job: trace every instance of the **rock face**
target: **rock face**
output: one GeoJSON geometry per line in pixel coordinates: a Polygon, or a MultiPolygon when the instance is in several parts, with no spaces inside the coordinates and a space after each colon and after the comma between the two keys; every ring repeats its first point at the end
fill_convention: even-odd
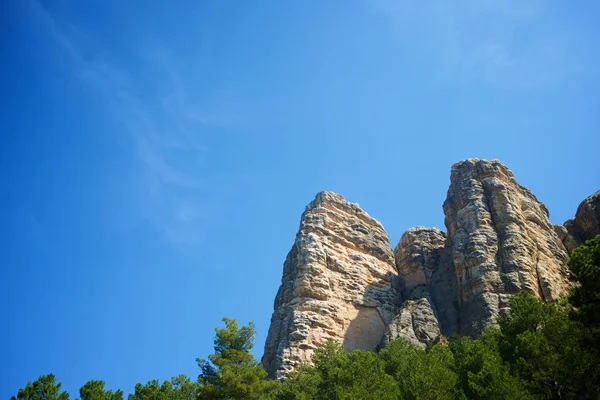
{"type": "Polygon", "coordinates": [[[551,225],[547,209],[529,190],[517,183],[511,171],[497,160],[469,159],[453,164],[448,194],[443,206],[447,233],[435,228],[414,227],[405,232],[392,254],[384,228],[355,204],[348,203],[340,195],[321,191],[304,212],[294,245],[287,257],[262,361],[270,376],[280,378],[309,360],[313,352],[330,338],[343,343],[347,350],[359,349],[372,350],[397,338],[403,338],[421,348],[443,340],[443,336],[456,332],[476,337],[495,322],[497,316],[507,310],[510,296],[522,290],[528,291],[545,301],[553,301],[569,289],[567,274],[568,252],[584,241],[600,233],[600,192],[594,193],[579,206],[575,218],[562,225],[551,225]]]}
{"type": "Polygon", "coordinates": [[[404,233],[394,251],[397,270],[400,280],[401,294],[404,302],[397,316],[390,325],[383,340],[383,344],[400,337],[423,348],[436,339],[443,332],[447,334],[456,331],[457,316],[456,311],[456,276],[450,261],[449,253],[445,246],[447,239],[445,233],[436,228],[414,227],[404,233]]]}
{"type": "Polygon", "coordinates": [[[430,299],[426,297],[422,297],[417,300],[409,300],[405,301],[396,317],[391,321],[386,330],[380,346],[381,348],[391,341],[401,337],[417,347],[424,349],[430,344],[440,337],[441,333],[439,327],[438,319],[430,303],[430,299]]]}
{"type": "Polygon", "coordinates": [[[555,232],[560,239],[567,250],[570,253],[578,246],[580,245],[579,241],[572,236],[564,225],[556,224],[554,227],[555,232]]]}
{"type": "Polygon", "coordinates": [[[448,245],[458,281],[459,321],[459,333],[474,336],[481,334],[486,328],[494,323],[496,316],[507,308],[510,295],[522,290],[527,290],[546,301],[555,300],[568,289],[567,270],[568,253],[549,221],[547,209],[530,191],[517,183],[511,171],[498,161],[470,159],[455,164],[452,168],[450,188],[443,208],[446,216],[445,223],[448,230],[448,245]]]}
{"type": "Polygon", "coordinates": [[[564,227],[569,235],[565,235],[567,243],[573,242],[575,246],[582,244],[586,241],[600,234],[600,191],[597,191],[582,202],[579,206],[576,213],[575,218],[569,220],[565,222],[564,227]]]}
{"type": "Polygon", "coordinates": [[[404,233],[394,251],[395,260],[398,273],[401,281],[402,297],[405,299],[416,299],[428,296],[433,275],[440,263],[445,251],[446,234],[437,228],[413,227],[404,233]]]}
{"type": "Polygon", "coordinates": [[[323,346],[329,338],[342,342],[347,350],[361,349],[372,350],[378,345],[387,327],[394,316],[400,300],[395,272],[394,259],[387,234],[380,223],[373,219],[356,204],[351,204],[335,193],[321,192],[307,207],[302,217],[299,231],[294,244],[285,261],[282,282],[275,300],[275,305],[262,362],[270,377],[281,378],[304,362],[309,362],[314,349],[323,346]]]}

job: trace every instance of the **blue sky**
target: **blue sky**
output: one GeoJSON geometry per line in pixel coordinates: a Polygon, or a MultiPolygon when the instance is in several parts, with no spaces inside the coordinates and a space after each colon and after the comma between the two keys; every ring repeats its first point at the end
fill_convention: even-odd
{"type": "Polygon", "coordinates": [[[55,0],[19,0],[5,3],[2,16],[0,203],[1,237],[0,317],[3,322],[0,344],[0,397],[6,398],[43,373],[53,372],[75,398],[81,385],[90,379],[104,379],[109,388],[130,392],[136,383],[198,373],[193,359],[211,353],[214,328],[224,315],[257,323],[256,354],[260,358],[285,257],[293,243],[302,210],[320,189],[339,192],[383,223],[394,246],[405,229],[417,225],[444,227],[442,209],[452,163],[468,157],[499,158],[549,207],[552,222],[559,223],[572,216],[581,200],[600,188],[600,85],[599,4],[593,1],[511,0],[409,2],[397,0],[333,1],[179,1],[55,0]]]}

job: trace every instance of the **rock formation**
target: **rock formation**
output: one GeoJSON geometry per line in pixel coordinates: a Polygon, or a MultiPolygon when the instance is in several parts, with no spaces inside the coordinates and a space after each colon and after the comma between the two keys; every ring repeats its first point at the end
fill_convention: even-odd
{"type": "Polygon", "coordinates": [[[582,244],[586,241],[600,234],[600,191],[597,191],[582,202],[578,207],[575,218],[567,220],[564,225],[569,236],[567,240],[574,242],[575,246],[582,244]]]}
{"type": "Polygon", "coordinates": [[[554,226],[555,231],[570,254],[573,249],[599,234],[600,234],[600,191],[597,191],[580,203],[574,218],[569,219],[562,225],[558,224],[554,226]]]}
{"type": "Polygon", "coordinates": [[[401,296],[404,302],[396,316],[388,328],[382,342],[382,346],[392,340],[401,337],[423,349],[431,342],[440,336],[441,332],[448,334],[456,331],[457,317],[455,303],[456,295],[456,276],[450,262],[449,254],[445,246],[447,238],[445,233],[436,228],[414,227],[404,233],[395,249],[394,253],[397,271],[400,279],[401,296]]]}
{"type": "Polygon", "coordinates": [[[343,343],[347,350],[359,349],[372,350],[400,337],[422,348],[444,339],[441,335],[455,333],[476,336],[495,323],[496,317],[507,309],[510,296],[525,289],[547,302],[565,293],[569,286],[567,269],[568,253],[584,241],[600,233],[600,191],[589,197],[579,206],[575,218],[562,225],[551,225],[547,209],[529,190],[517,183],[511,171],[497,160],[469,159],[453,164],[447,198],[443,205],[447,234],[436,228],[414,227],[405,232],[393,253],[383,226],[354,204],[349,203],[336,193],[320,192],[305,210],[295,242],[284,264],[282,283],[277,295],[262,362],[270,376],[280,378],[310,359],[312,352],[330,338],[343,343]]]}
{"type": "Polygon", "coordinates": [[[475,336],[483,332],[508,305],[509,296],[521,290],[527,290],[546,301],[554,300],[565,292],[568,287],[567,272],[568,253],[549,220],[547,209],[529,190],[517,183],[511,171],[498,161],[470,159],[455,164],[452,168],[450,188],[444,205],[445,223],[448,230],[448,245],[458,281],[459,321],[459,333],[475,336]]]}
{"type": "Polygon", "coordinates": [[[417,347],[424,349],[441,336],[438,320],[428,297],[422,297],[415,300],[406,300],[397,314],[387,327],[381,342],[380,347],[387,345],[391,341],[401,337],[417,347]]]}
{"type": "Polygon", "coordinates": [[[399,300],[393,255],[387,234],[380,223],[373,219],[356,204],[351,204],[335,193],[320,192],[305,210],[295,242],[285,261],[282,282],[275,300],[275,305],[262,362],[271,377],[280,378],[296,368],[302,363],[310,361],[313,350],[324,345],[329,338],[343,343],[347,350],[361,349],[372,350],[378,345],[397,308],[399,300]]]}

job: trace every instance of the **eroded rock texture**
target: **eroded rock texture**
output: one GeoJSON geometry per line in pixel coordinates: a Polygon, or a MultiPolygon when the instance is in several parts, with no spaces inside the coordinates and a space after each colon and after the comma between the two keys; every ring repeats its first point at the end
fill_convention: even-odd
{"type": "Polygon", "coordinates": [[[571,243],[571,247],[583,244],[587,240],[591,239],[600,233],[600,191],[598,191],[585,199],[578,207],[575,217],[565,222],[564,227],[567,232],[566,238],[564,239],[566,243],[571,243]]]}
{"type": "Polygon", "coordinates": [[[510,295],[522,290],[528,290],[547,302],[556,299],[568,289],[567,268],[568,254],[562,242],[549,221],[547,208],[527,189],[517,183],[511,171],[497,160],[490,161],[475,159],[469,159],[455,164],[452,168],[451,183],[444,206],[445,222],[448,232],[448,245],[458,281],[459,319],[459,333],[474,336],[481,334],[486,328],[494,323],[496,316],[507,308],[510,295]]]}
{"type": "Polygon", "coordinates": [[[336,193],[320,192],[305,210],[294,245],[285,262],[282,283],[277,295],[262,362],[270,376],[280,378],[310,359],[312,352],[330,338],[343,343],[346,349],[373,349],[397,338],[403,338],[421,348],[443,340],[443,336],[456,332],[476,337],[496,321],[497,316],[508,309],[510,296],[525,289],[547,302],[565,293],[569,286],[567,268],[568,252],[600,232],[600,191],[589,197],[579,206],[575,218],[562,225],[551,225],[547,209],[529,190],[517,183],[511,171],[497,160],[469,159],[453,164],[449,190],[443,206],[447,233],[435,228],[415,227],[406,231],[393,252],[383,227],[355,204],[349,203],[336,193]]]}
{"type": "Polygon", "coordinates": [[[404,233],[394,251],[395,260],[398,273],[400,277],[402,294],[403,299],[417,299],[429,294],[429,289],[431,285],[432,276],[438,267],[443,256],[446,240],[446,234],[442,231],[436,228],[415,227],[409,229],[404,233]]]}
{"type": "Polygon", "coordinates": [[[394,251],[396,265],[400,281],[400,285],[403,304],[398,314],[389,326],[383,339],[383,344],[400,337],[423,348],[439,337],[440,331],[447,334],[456,331],[457,316],[456,307],[456,277],[446,246],[446,233],[436,228],[414,227],[404,233],[394,251]]]}
{"type": "Polygon", "coordinates": [[[396,317],[389,323],[382,341],[381,346],[387,345],[390,341],[401,338],[418,347],[424,349],[439,338],[441,334],[437,317],[434,312],[428,297],[423,297],[416,300],[409,300],[405,301],[396,317]]]}
{"type": "Polygon", "coordinates": [[[396,264],[402,287],[403,300],[415,300],[421,298],[427,298],[431,304],[435,314],[439,320],[439,326],[442,333],[447,334],[457,331],[457,281],[449,250],[446,245],[447,241],[447,234],[437,228],[413,227],[404,233],[394,251],[396,264]]]}
{"type": "MultiPolygon", "coordinates": [[[[564,225],[556,224],[555,223],[554,228],[555,232],[569,253],[571,253],[576,247],[580,245],[579,241],[570,233],[564,225]]],[[[571,221],[570,219],[567,223],[571,221]]]]}
{"type": "Polygon", "coordinates": [[[347,350],[361,349],[368,350],[375,349],[396,312],[400,297],[397,290],[394,259],[387,234],[380,223],[373,219],[356,204],[348,203],[339,194],[321,191],[305,210],[295,242],[285,261],[282,282],[275,300],[275,305],[262,362],[270,377],[277,378],[283,377],[302,363],[309,362],[314,349],[323,346],[329,338],[341,342],[347,350]]]}

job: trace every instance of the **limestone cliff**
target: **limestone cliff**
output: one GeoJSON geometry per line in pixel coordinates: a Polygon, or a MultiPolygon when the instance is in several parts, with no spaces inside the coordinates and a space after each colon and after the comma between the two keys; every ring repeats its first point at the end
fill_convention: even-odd
{"type": "Polygon", "coordinates": [[[549,220],[547,209],[529,190],[517,183],[511,171],[497,160],[490,161],[470,159],[455,164],[452,168],[450,188],[444,205],[445,221],[448,232],[447,242],[458,281],[459,333],[469,335],[478,335],[495,321],[496,316],[507,308],[509,295],[526,289],[546,301],[556,299],[568,289],[567,270],[568,253],[549,220]]]}
{"type": "Polygon", "coordinates": [[[329,338],[342,342],[347,350],[361,349],[373,351],[379,343],[386,328],[394,316],[400,298],[398,294],[393,255],[387,234],[380,223],[373,219],[356,204],[349,203],[336,193],[322,192],[307,207],[302,217],[299,231],[294,244],[285,261],[282,282],[275,300],[275,305],[262,362],[270,377],[279,378],[298,367],[301,363],[309,361],[314,349],[324,345],[329,338]]]}
{"type": "Polygon", "coordinates": [[[507,309],[510,296],[525,289],[547,302],[565,293],[569,286],[567,269],[568,251],[600,232],[600,192],[596,192],[579,206],[575,218],[562,225],[551,225],[547,209],[529,190],[518,183],[511,171],[497,160],[469,159],[453,164],[447,197],[443,206],[447,233],[435,228],[414,227],[406,231],[393,252],[383,226],[354,204],[333,193],[322,192],[306,207],[293,248],[285,260],[282,282],[278,292],[262,361],[270,376],[280,378],[310,359],[312,352],[330,338],[343,343],[346,349],[374,349],[400,337],[422,348],[453,332],[476,336],[495,323],[496,317],[507,309]]]}

